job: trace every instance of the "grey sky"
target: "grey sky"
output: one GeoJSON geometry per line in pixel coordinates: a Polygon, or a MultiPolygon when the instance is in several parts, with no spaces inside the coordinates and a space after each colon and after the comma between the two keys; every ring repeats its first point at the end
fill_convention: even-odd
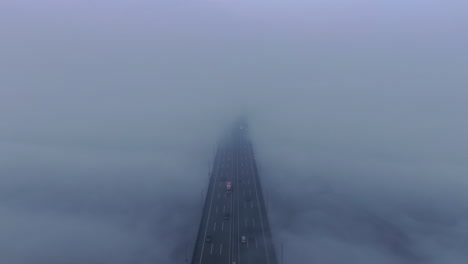
{"type": "Polygon", "coordinates": [[[182,260],[180,252],[193,241],[200,214],[200,190],[205,186],[216,139],[240,111],[249,113],[252,135],[263,174],[264,188],[268,188],[275,239],[284,243],[287,263],[446,263],[467,263],[468,227],[467,189],[468,109],[468,5],[462,1],[381,1],[347,0],[317,1],[122,1],[29,1],[7,0],[0,3],[0,231],[0,263],[171,263],[182,260]]]}

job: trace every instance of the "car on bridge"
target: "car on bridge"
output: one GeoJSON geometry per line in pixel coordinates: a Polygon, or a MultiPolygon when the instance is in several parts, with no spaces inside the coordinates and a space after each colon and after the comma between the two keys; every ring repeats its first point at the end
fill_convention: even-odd
{"type": "Polygon", "coordinates": [[[231,182],[227,182],[226,185],[226,193],[231,193],[232,189],[232,186],[231,182]]]}
{"type": "Polygon", "coordinates": [[[246,243],[247,241],[247,240],[246,236],[241,236],[241,243],[246,243]]]}
{"type": "Polygon", "coordinates": [[[205,241],[207,243],[211,243],[212,241],[212,237],[210,236],[206,236],[205,241]]]}
{"type": "Polygon", "coordinates": [[[224,217],[226,220],[230,220],[230,213],[226,213],[224,216],[224,217]]]}

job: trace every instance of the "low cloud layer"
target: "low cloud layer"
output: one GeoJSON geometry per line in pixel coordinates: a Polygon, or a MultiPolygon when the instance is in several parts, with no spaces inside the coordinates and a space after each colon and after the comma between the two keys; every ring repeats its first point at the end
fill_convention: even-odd
{"type": "Polygon", "coordinates": [[[200,217],[201,200],[217,139],[239,113],[247,113],[263,181],[263,188],[268,190],[270,215],[279,256],[282,242],[285,263],[465,263],[468,258],[467,157],[468,37],[462,34],[468,22],[465,16],[468,6],[460,1],[285,1],[203,1],[180,3],[172,1],[102,1],[74,2],[50,0],[39,2],[25,1],[2,1],[0,10],[0,191],[0,262],[13,264],[44,263],[184,263],[186,253],[190,257],[200,217]]]}

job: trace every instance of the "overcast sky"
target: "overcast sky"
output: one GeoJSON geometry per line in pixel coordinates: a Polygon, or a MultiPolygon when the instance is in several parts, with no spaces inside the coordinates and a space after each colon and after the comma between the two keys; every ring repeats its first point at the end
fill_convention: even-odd
{"type": "Polygon", "coordinates": [[[115,263],[182,263],[185,250],[193,245],[201,211],[201,192],[206,188],[208,168],[213,159],[216,139],[239,113],[247,112],[264,188],[268,189],[271,220],[276,244],[284,243],[284,263],[398,263],[459,264],[468,262],[468,121],[468,4],[461,0],[327,0],[263,0],[129,1],[2,0],[0,6],[0,262],[12,264],[115,263]]]}

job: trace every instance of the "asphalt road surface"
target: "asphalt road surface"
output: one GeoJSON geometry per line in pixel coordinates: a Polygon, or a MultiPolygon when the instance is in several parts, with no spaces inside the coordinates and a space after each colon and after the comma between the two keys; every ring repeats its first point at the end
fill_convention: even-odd
{"type": "Polygon", "coordinates": [[[198,235],[191,264],[278,264],[274,249],[264,201],[252,146],[248,138],[246,125],[242,123],[237,123],[229,135],[220,142],[215,159],[213,170],[210,179],[198,235]],[[231,183],[231,191],[227,190],[227,182],[231,183]]]}

